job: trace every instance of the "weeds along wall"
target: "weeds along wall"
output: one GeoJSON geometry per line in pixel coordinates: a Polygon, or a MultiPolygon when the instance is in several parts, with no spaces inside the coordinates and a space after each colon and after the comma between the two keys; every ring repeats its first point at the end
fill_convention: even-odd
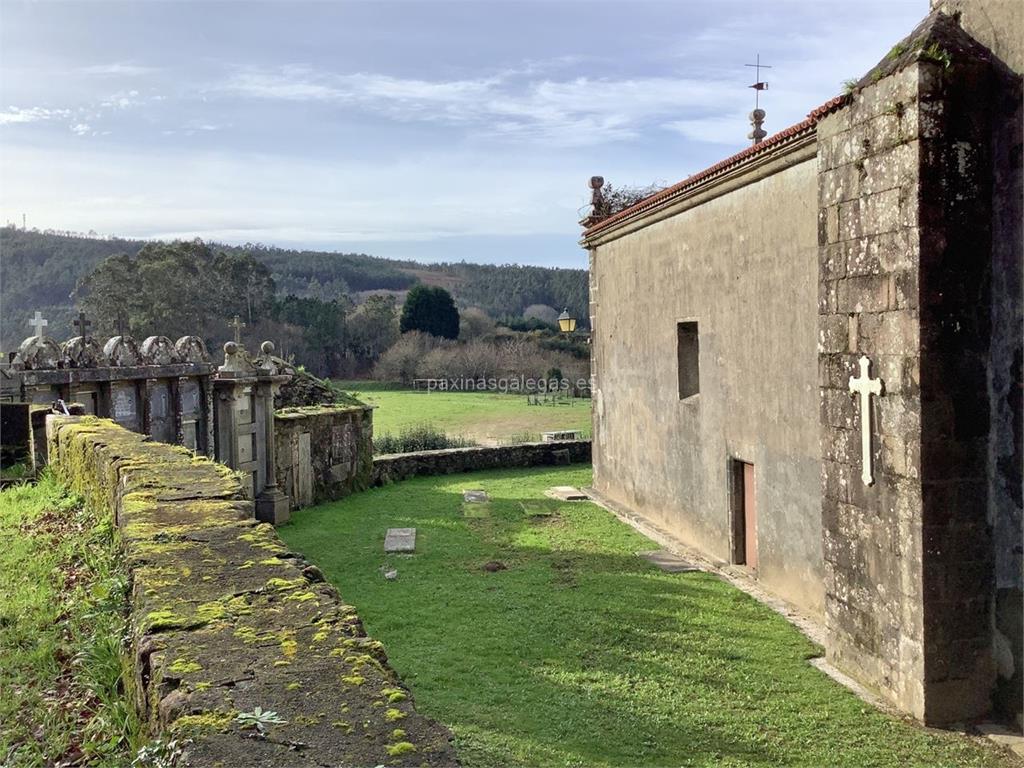
{"type": "Polygon", "coordinates": [[[125,685],[148,735],[185,744],[180,766],[245,765],[454,765],[447,729],[419,715],[389,667],[382,644],[367,637],[353,608],[345,604],[316,568],[287,550],[271,526],[253,520],[253,502],[244,497],[241,482],[229,468],[176,446],[153,442],[104,418],[51,416],[46,420],[50,463],[60,479],[89,504],[108,510],[116,522],[130,584],[129,616],[125,653],[125,685]],[[258,710],[275,712],[255,729],[253,715],[258,710]]]}

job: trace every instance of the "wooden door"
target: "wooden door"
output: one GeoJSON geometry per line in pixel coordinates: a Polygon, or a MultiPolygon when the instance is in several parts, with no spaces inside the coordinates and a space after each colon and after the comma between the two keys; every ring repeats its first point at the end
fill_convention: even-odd
{"type": "Polygon", "coordinates": [[[757,517],[755,497],[755,478],[754,465],[750,463],[743,463],[742,486],[743,521],[744,537],[744,562],[748,567],[756,569],[758,560],[757,543],[757,517]]]}

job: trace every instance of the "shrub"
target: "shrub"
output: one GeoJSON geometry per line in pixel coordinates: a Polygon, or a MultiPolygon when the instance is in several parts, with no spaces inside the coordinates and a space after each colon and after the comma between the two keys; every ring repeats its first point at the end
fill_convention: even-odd
{"type": "Polygon", "coordinates": [[[386,434],[374,438],[374,451],[378,454],[404,453],[427,450],[437,450],[451,448],[459,448],[476,446],[475,442],[461,436],[449,436],[442,430],[430,424],[420,424],[401,430],[397,436],[386,434]]]}

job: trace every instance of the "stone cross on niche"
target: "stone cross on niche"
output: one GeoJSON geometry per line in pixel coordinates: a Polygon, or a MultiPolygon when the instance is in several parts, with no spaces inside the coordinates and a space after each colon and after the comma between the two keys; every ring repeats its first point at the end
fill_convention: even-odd
{"type": "Polygon", "coordinates": [[[859,360],[860,376],[849,378],[849,391],[860,396],[862,458],[862,470],[861,477],[864,484],[870,486],[874,481],[872,467],[871,438],[871,403],[870,398],[872,394],[878,396],[882,395],[882,383],[880,379],[871,379],[869,374],[870,362],[867,356],[862,355],[859,360]]]}
{"type": "Polygon", "coordinates": [[[231,325],[234,327],[234,339],[236,344],[241,344],[241,329],[246,326],[240,319],[239,315],[235,315],[231,325]]]}
{"type": "Polygon", "coordinates": [[[34,317],[29,321],[29,325],[33,326],[36,338],[41,338],[44,336],[43,329],[48,325],[48,321],[42,317],[41,312],[36,311],[34,317]]]}
{"type": "Polygon", "coordinates": [[[117,335],[123,338],[129,334],[130,330],[126,316],[123,312],[118,312],[116,319],[116,323],[117,335]]]}
{"type": "Polygon", "coordinates": [[[83,340],[88,340],[90,335],[88,330],[92,323],[92,322],[86,319],[85,313],[80,311],[77,319],[73,321],[73,325],[77,327],[80,335],[82,336],[83,340]]]}

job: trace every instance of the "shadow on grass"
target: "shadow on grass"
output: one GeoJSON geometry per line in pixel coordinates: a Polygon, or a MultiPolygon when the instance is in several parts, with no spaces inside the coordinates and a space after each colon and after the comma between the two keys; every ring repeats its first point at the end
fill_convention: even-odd
{"type": "Polygon", "coordinates": [[[546,486],[588,482],[586,469],[513,470],[419,479],[354,496],[342,502],[298,512],[281,536],[319,565],[361,615],[370,633],[384,642],[394,667],[414,692],[420,710],[452,727],[463,761],[469,766],[802,765],[989,765],[987,758],[870,710],[805,663],[819,650],[776,614],[714,576],[699,573],[667,574],[634,554],[654,545],[592,504],[564,504],[541,495],[546,486]],[[417,527],[417,553],[410,557],[383,555],[382,544],[387,527],[417,527]],[[463,517],[461,489],[484,488],[491,496],[488,518],[463,517]],[[548,517],[527,517],[521,501],[550,510],[548,517]],[[380,567],[397,568],[396,581],[383,580],[380,567]],[[496,561],[506,568],[490,573],[482,565],[496,561]]]}

